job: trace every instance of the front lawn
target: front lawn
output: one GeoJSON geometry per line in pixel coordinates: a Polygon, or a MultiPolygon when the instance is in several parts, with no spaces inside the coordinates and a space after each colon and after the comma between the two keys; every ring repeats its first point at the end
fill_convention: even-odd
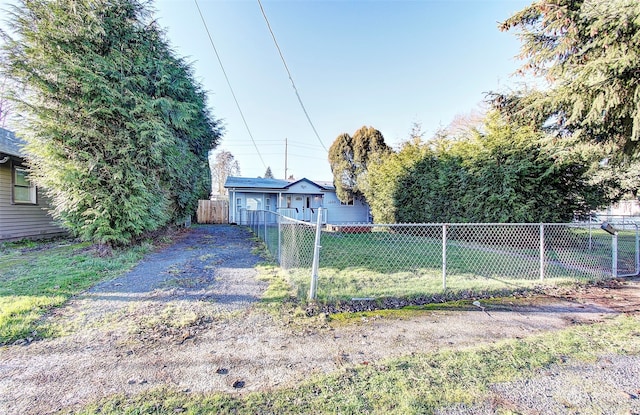
{"type": "Polygon", "coordinates": [[[47,337],[51,334],[45,326],[40,325],[39,321],[43,314],[52,308],[61,306],[72,297],[101,281],[113,278],[134,266],[150,248],[149,243],[125,249],[114,250],[112,256],[100,257],[89,244],[65,239],[60,239],[55,241],[6,243],[0,245],[0,345],[9,344],[22,339],[47,337]]]}
{"type": "MultiPolygon", "coordinates": [[[[447,266],[443,266],[443,245],[438,226],[409,227],[413,232],[390,231],[383,229],[357,234],[322,232],[317,292],[319,302],[330,302],[348,300],[352,298],[413,297],[437,295],[444,293],[443,268],[446,276],[446,291],[451,292],[500,292],[510,289],[528,289],[541,285],[554,285],[597,280],[611,276],[611,238],[601,231],[592,237],[583,230],[550,225],[544,247],[543,276],[541,280],[540,245],[537,224],[525,229],[518,227],[489,239],[487,228],[470,227],[475,233],[468,232],[448,239],[445,252],[447,266]]],[[[290,236],[287,227],[281,251],[288,255],[281,257],[283,267],[288,269],[291,283],[295,286],[300,299],[306,298],[309,289],[313,246],[313,229],[290,236]]],[[[627,252],[628,240],[635,241],[635,235],[620,237],[620,252],[627,252]]]]}

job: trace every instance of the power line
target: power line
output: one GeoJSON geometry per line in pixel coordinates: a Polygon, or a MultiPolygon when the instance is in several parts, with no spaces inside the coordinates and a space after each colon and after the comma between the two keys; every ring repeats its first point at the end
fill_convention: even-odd
{"type": "Polygon", "coordinates": [[[267,167],[253,137],[235,94],[231,85],[228,77],[223,65],[220,57],[216,48],[209,30],[197,0],[194,0],[196,6],[209,39],[211,45],[214,51],[220,66],[224,75],[226,81],[242,119],[245,127],[249,135],[259,157],[266,170],[267,167]]]}
{"type": "Polygon", "coordinates": [[[282,61],[296,95],[299,103],[316,137],[325,151],[328,152],[328,150],[322,141],[314,125],[311,120],[309,115],[304,105],[302,100],[288,67],[282,52],[279,46],[262,5],[261,0],[257,0],[263,16],[278,52],[282,61]]]}
{"type": "MultiPolygon", "coordinates": [[[[293,142],[289,142],[288,145],[292,147],[295,147],[315,150],[320,148],[317,144],[309,144],[293,142]]],[[[280,147],[284,144],[280,141],[275,141],[255,140],[260,143],[262,148],[269,147],[280,147]]],[[[232,145],[235,147],[242,147],[253,146],[253,144],[249,143],[236,142],[232,145]]]]}

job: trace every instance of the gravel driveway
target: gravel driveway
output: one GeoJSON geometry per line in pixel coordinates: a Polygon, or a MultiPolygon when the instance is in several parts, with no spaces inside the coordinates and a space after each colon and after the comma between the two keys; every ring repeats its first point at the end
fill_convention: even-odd
{"type": "MultiPolygon", "coordinates": [[[[287,315],[274,317],[256,304],[267,285],[258,278],[255,267],[260,261],[251,235],[245,228],[229,225],[196,226],[181,236],[174,244],[152,254],[126,275],[98,285],[46,317],[64,335],[22,346],[11,346],[0,349],[0,414],[45,414],[76,407],[118,393],[132,395],[149,388],[167,387],[189,392],[222,392],[234,394],[294,385],[314,373],[329,373],[344,366],[448,348],[459,348],[560,329],[572,324],[593,322],[616,315],[616,311],[590,302],[583,304],[558,298],[524,307],[515,306],[489,313],[477,309],[432,311],[405,320],[385,318],[363,320],[351,325],[333,327],[317,319],[304,326],[290,323],[287,315]]],[[[564,386],[558,373],[554,381],[532,379],[528,384],[496,385],[494,390],[515,408],[524,409],[533,404],[540,405],[538,413],[549,413],[557,408],[557,396],[564,386]],[[549,398],[544,392],[552,387],[557,393],[549,398]],[[531,390],[525,401],[521,390],[531,390]]],[[[638,368],[638,360],[619,361],[614,357],[597,372],[610,369],[611,376],[618,376],[616,371],[628,364],[638,368]]],[[[495,406],[484,404],[473,408],[449,408],[442,413],[493,413],[495,406]]],[[[631,396],[622,408],[637,408],[631,396]]]]}

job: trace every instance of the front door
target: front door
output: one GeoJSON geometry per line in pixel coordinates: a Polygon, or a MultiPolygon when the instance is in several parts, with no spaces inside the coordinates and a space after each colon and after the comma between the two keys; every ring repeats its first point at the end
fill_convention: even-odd
{"type": "Polygon", "coordinates": [[[291,214],[292,212],[292,217],[298,220],[304,220],[304,211],[305,201],[303,195],[296,194],[290,196],[291,200],[290,209],[292,209],[291,214]]]}
{"type": "Polygon", "coordinates": [[[318,210],[317,208],[320,207],[320,203],[321,198],[311,195],[302,195],[292,195],[292,199],[291,208],[295,210],[296,219],[306,221],[311,221],[316,218],[315,214],[317,214],[318,210]]]}
{"type": "Polygon", "coordinates": [[[312,211],[311,206],[312,208],[311,201],[311,196],[307,195],[304,196],[303,219],[305,221],[311,221],[312,217],[312,211]]]}

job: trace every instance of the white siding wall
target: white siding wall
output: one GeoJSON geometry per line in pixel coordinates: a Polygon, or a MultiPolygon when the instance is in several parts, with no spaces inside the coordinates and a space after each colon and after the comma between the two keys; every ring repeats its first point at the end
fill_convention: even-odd
{"type": "Polygon", "coordinates": [[[229,220],[232,223],[240,223],[246,218],[242,218],[240,210],[242,209],[257,210],[255,209],[263,210],[267,209],[274,212],[277,210],[278,204],[278,199],[277,194],[267,193],[249,192],[235,191],[237,192],[230,191],[229,194],[230,199],[229,220]]]}
{"type": "Polygon", "coordinates": [[[356,200],[352,206],[342,205],[334,192],[329,192],[324,194],[324,206],[328,211],[327,222],[331,224],[358,223],[365,223],[369,222],[369,209],[367,204],[356,200]]]}
{"type": "Polygon", "coordinates": [[[636,216],[640,215],[640,202],[637,200],[629,200],[625,201],[621,201],[610,206],[602,213],[609,215],[625,215],[636,216]]]}

